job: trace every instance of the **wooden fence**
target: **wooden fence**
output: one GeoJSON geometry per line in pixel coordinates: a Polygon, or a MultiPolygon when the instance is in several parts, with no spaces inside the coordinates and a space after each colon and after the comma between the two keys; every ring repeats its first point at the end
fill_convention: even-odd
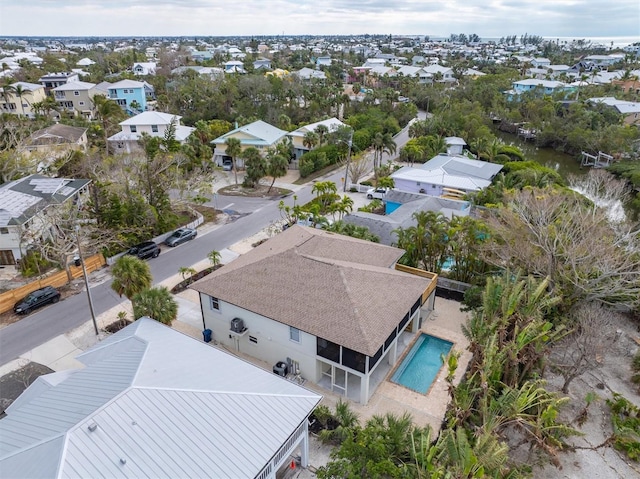
{"type": "MultiPolygon", "coordinates": [[[[15,303],[22,299],[31,292],[46,286],[60,287],[66,285],[73,279],[76,279],[83,276],[82,267],[70,266],[68,271],[60,271],[49,276],[32,282],[14,289],[0,294],[0,314],[11,311],[15,303]]],[[[107,263],[101,253],[84,259],[87,273],[97,270],[107,263]]]]}

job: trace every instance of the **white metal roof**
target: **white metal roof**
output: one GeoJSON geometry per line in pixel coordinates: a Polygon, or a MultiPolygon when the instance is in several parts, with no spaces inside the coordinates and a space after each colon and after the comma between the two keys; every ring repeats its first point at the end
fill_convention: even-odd
{"type": "Polygon", "coordinates": [[[419,168],[404,167],[391,174],[391,177],[397,180],[406,180],[438,185],[445,187],[450,187],[467,191],[476,191],[488,187],[491,183],[491,181],[481,179],[449,174],[442,168],[437,168],[430,170],[426,170],[419,168]]]}
{"type": "Polygon", "coordinates": [[[42,387],[0,421],[0,469],[5,477],[207,477],[248,478],[256,476],[316,406],[321,397],[293,383],[211,346],[191,338],[148,318],[141,319],[77,357],[88,367],[76,371],[48,387],[42,387]]]}
{"type": "Polygon", "coordinates": [[[242,138],[241,141],[243,144],[264,146],[271,146],[283,137],[287,132],[260,120],[254,122],[235,129],[215,139],[210,143],[219,144],[224,144],[228,137],[233,137],[238,133],[250,136],[253,139],[248,139],[242,138]]]}
{"type": "Polygon", "coordinates": [[[182,117],[178,115],[171,114],[155,111],[146,111],[119,123],[121,125],[168,125],[175,121],[178,125],[182,117]]]}

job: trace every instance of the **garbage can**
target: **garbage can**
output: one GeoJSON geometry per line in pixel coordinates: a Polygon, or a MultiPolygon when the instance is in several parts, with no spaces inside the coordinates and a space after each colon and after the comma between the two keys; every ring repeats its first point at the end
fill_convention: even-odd
{"type": "Polygon", "coordinates": [[[205,343],[211,342],[212,336],[212,330],[210,329],[207,329],[203,330],[203,339],[205,343]]]}

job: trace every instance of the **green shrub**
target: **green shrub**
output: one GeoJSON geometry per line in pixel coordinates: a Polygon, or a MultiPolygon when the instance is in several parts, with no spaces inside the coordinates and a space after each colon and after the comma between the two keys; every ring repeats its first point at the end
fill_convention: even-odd
{"type": "Polygon", "coordinates": [[[19,266],[22,276],[26,278],[37,276],[45,272],[54,266],[54,264],[41,256],[40,252],[31,250],[27,252],[19,261],[19,266]]]}
{"type": "Polygon", "coordinates": [[[616,450],[624,452],[631,460],[636,461],[640,460],[640,409],[633,404],[620,394],[614,392],[612,400],[607,400],[607,403],[611,409],[612,417],[612,422],[614,431],[613,438],[613,445],[616,450]]]}
{"type": "Polygon", "coordinates": [[[301,177],[306,177],[313,173],[315,170],[314,162],[312,158],[307,157],[307,155],[303,155],[299,162],[299,172],[301,177]]]}

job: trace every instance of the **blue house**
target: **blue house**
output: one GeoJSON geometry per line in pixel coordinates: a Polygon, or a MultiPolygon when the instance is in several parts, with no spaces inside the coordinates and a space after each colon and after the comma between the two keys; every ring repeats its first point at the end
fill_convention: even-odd
{"type": "Polygon", "coordinates": [[[122,80],[110,85],[108,90],[109,94],[109,98],[115,101],[130,115],[135,115],[147,110],[147,83],[130,80],[122,80]]]}
{"type": "Polygon", "coordinates": [[[504,92],[509,100],[515,99],[520,94],[530,91],[536,91],[543,95],[551,95],[558,92],[570,93],[575,91],[575,87],[571,86],[559,81],[545,80],[533,78],[512,82],[512,89],[504,92]]]}

